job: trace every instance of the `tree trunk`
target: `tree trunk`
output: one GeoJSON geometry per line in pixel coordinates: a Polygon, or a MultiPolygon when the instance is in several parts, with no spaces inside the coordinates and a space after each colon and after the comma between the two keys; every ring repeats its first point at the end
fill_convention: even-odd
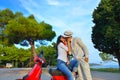
{"type": "Polygon", "coordinates": [[[37,55],[34,45],[31,45],[32,52],[34,57],[38,56],[37,55]]]}
{"type": "Polygon", "coordinates": [[[120,71],[120,52],[118,51],[116,51],[116,55],[118,60],[119,68],[120,71]]]}
{"type": "Polygon", "coordinates": [[[22,63],[22,67],[24,67],[24,62],[20,62],[22,63]]]}
{"type": "Polygon", "coordinates": [[[18,65],[18,61],[15,61],[15,66],[17,69],[18,65]]]}
{"type": "Polygon", "coordinates": [[[36,57],[37,55],[34,44],[34,41],[30,41],[29,43],[30,43],[32,51],[33,56],[36,57]]]}

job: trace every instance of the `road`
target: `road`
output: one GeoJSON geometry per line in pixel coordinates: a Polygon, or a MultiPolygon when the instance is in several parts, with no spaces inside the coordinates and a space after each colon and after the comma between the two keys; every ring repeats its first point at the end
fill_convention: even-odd
{"type": "Polygon", "coordinates": [[[120,80],[120,73],[114,73],[104,72],[92,71],[91,71],[93,79],[94,80],[120,80]]]}
{"type": "MultiPolygon", "coordinates": [[[[0,80],[16,80],[17,78],[21,78],[28,73],[31,69],[32,68],[13,68],[9,69],[5,68],[0,68],[0,80]]],[[[103,72],[91,71],[91,72],[93,79],[94,80],[120,80],[120,73],[113,73],[103,72]]],[[[43,68],[43,72],[41,78],[42,76],[42,80],[50,80],[51,76],[49,75],[48,70],[44,69],[43,68]]]]}

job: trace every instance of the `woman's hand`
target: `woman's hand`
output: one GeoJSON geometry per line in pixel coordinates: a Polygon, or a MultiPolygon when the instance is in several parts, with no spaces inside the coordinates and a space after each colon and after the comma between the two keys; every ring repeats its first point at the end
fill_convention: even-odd
{"type": "Polygon", "coordinates": [[[70,63],[70,61],[67,61],[67,65],[71,64],[70,63]]]}

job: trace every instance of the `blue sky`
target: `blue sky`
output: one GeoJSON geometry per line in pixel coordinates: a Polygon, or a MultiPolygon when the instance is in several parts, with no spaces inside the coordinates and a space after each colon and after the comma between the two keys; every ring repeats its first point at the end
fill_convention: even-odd
{"type": "MultiPolygon", "coordinates": [[[[53,26],[53,30],[55,31],[57,35],[56,37],[64,32],[66,30],[71,30],[73,32],[73,36],[76,36],[81,38],[84,43],[85,43],[89,50],[90,58],[90,63],[96,62],[94,63],[99,63],[101,60],[98,55],[99,53],[93,46],[93,44],[91,40],[92,28],[94,25],[92,21],[92,14],[94,10],[98,5],[100,1],[101,0],[0,0],[0,10],[2,10],[6,8],[8,8],[14,12],[22,12],[25,17],[26,15],[26,17],[32,14],[33,14],[38,22],[45,21],[47,23],[51,24],[53,26]]],[[[55,39],[52,41],[56,41],[56,38],[55,39]]]]}

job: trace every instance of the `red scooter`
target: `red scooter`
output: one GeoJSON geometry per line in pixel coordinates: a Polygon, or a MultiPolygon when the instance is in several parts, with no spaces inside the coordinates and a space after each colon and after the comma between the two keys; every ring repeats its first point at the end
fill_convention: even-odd
{"type": "Polygon", "coordinates": [[[19,80],[41,80],[42,68],[42,64],[46,61],[41,58],[37,56],[33,58],[35,59],[34,60],[35,64],[31,71],[29,73],[22,78],[24,79],[16,79],[19,80]]]}
{"type": "MultiPolygon", "coordinates": [[[[26,75],[22,78],[24,79],[15,79],[18,80],[43,80],[41,79],[42,69],[42,64],[45,63],[45,59],[40,56],[37,55],[35,51],[34,42],[30,42],[31,47],[33,52],[35,65],[34,66],[30,72],[26,75]]],[[[64,75],[66,74],[64,74],[60,71],[55,68],[50,68],[49,70],[49,74],[50,73],[52,77],[51,76],[51,80],[67,80],[67,76],[64,75]]]]}
{"type": "MultiPolygon", "coordinates": [[[[18,80],[43,80],[41,79],[42,69],[42,65],[45,61],[45,60],[37,56],[33,58],[35,59],[34,60],[35,64],[31,71],[26,75],[22,78],[24,79],[15,79],[18,80]]],[[[49,72],[51,75],[51,80],[67,80],[67,77],[64,75],[66,74],[64,74],[60,71],[55,68],[51,68],[50,67],[49,72]]]]}
{"type": "Polygon", "coordinates": [[[58,70],[56,69],[58,68],[51,68],[49,69],[49,73],[50,73],[52,77],[51,76],[51,80],[68,80],[67,77],[66,75],[65,77],[65,74],[58,70]]]}

